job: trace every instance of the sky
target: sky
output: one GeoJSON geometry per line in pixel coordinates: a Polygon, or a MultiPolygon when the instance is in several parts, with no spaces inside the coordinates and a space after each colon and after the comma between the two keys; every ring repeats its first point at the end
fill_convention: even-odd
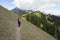
{"type": "Polygon", "coordinates": [[[13,9],[14,7],[15,9],[15,5],[13,4],[13,0],[0,0],[0,5],[1,5],[9,10],[13,9]]]}
{"type": "Polygon", "coordinates": [[[46,14],[59,15],[60,15],[60,0],[0,0],[0,5],[1,5],[8,9],[8,10],[12,10],[13,8],[17,7],[24,10],[35,10],[33,11],[38,10],[39,10],[46,13],[46,14]]]}

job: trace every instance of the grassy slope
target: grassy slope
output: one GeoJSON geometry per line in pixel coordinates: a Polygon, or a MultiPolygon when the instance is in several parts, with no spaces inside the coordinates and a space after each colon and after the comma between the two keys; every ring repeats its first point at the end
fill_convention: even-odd
{"type": "MultiPolygon", "coordinates": [[[[4,8],[0,6],[0,40],[14,40],[14,37],[13,39],[14,33],[17,31],[14,31],[14,28],[17,27],[17,22],[16,21],[17,15],[16,15],[4,8]]],[[[43,31],[39,29],[35,26],[24,20],[22,20],[21,27],[21,32],[20,32],[22,36],[21,35],[22,39],[23,40],[55,40],[55,38],[54,38],[48,34],[43,31]]],[[[19,36],[18,35],[18,37],[19,37],[19,36]]]]}
{"type": "Polygon", "coordinates": [[[0,7],[0,40],[13,40],[13,37],[14,31],[13,31],[15,26],[17,25],[15,24],[13,24],[17,22],[15,22],[16,20],[16,18],[17,16],[11,12],[1,6],[0,7]]]}
{"type": "Polygon", "coordinates": [[[26,21],[27,20],[22,20],[21,29],[22,40],[56,40],[56,39],[52,37],[52,36],[38,28],[32,24],[26,21]]]}

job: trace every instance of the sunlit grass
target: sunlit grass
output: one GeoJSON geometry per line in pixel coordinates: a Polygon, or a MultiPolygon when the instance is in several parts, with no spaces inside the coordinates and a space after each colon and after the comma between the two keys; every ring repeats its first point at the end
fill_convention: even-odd
{"type": "Polygon", "coordinates": [[[0,6],[0,40],[13,40],[14,32],[14,27],[17,25],[16,22],[17,15],[6,9],[0,6]],[[16,24],[16,25],[15,26],[15,24],[16,24]]]}

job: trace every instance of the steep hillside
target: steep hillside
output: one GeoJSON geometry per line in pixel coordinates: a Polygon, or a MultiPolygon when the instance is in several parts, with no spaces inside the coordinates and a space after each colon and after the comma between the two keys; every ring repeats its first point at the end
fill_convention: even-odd
{"type": "Polygon", "coordinates": [[[17,17],[18,16],[13,13],[9,11],[1,6],[0,7],[0,40],[15,40],[13,39],[14,31],[14,27],[18,26],[14,23],[17,23],[15,22],[17,17]]]}
{"type": "Polygon", "coordinates": [[[48,14],[48,15],[45,14],[39,11],[34,11],[36,12],[32,11],[34,12],[30,11],[26,11],[23,13],[26,13],[22,15],[26,20],[31,22],[31,23],[35,25],[39,28],[40,28],[46,32],[50,34],[60,40],[60,17],[53,15],[48,14]]]}
{"type": "Polygon", "coordinates": [[[18,27],[17,24],[17,19],[16,21],[17,15],[13,13],[10,11],[9,11],[1,6],[0,7],[0,40],[56,40],[55,38],[43,31],[35,26],[29,22],[25,20],[24,21],[21,17],[21,27],[18,27]],[[19,39],[19,38],[20,38],[21,39],[19,39]]]}
{"type": "Polygon", "coordinates": [[[56,39],[47,33],[36,27],[36,26],[25,20],[22,20],[21,27],[20,29],[21,33],[22,37],[21,35],[22,40],[56,40],[56,39]]]}

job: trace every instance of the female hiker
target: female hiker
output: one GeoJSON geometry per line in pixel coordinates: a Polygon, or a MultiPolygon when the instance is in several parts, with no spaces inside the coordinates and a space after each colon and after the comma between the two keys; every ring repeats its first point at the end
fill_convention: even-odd
{"type": "Polygon", "coordinates": [[[17,20],[18,22],[18,27],[20,27],[21,23],[20,17],[19,16],[17,20]]]}

